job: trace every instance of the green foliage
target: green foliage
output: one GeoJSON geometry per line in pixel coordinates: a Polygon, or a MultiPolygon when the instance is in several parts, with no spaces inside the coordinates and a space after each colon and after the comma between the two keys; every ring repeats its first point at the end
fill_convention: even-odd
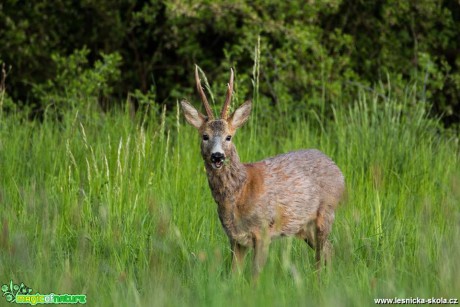
{"type": "MultiPolygon", "coordinates": [[[[267,107],[267,118],[272,110],[283,116],[296,112],[305,113],[311,111],[331,117],[332,106],[349,103],[357,98],[357,94],[362,88],[387,96],[390,84],[392,93],[403,93],[408,81],[416,82],[421,89],[418,93],[420,101],[428,100],[433,106],[434,115],[442,116],[446,125],[459,122],[460,104],[459,36],[460,6],[454,1],[362,1],[358,0],[298,1],[185,1],[170,0],[160,1],[95,1],[45,0],[23,2],[8,0],[2,2],[0,12],[0,60],[13,67],[7,90],[15,102],[36,103],[39,92],[30,89],[47,85],[61,73],[56,66],[56,54],[64,58],[87,46],[86,63],[92,67],[100,58],[99,54],[119,54],[123,60],[119,67],[121,72],[114,94],[122,97],[138,91],[144,94],[153,88],[152,94],[158,103],[166,103],[171,110],[178,99],[194,95],[192,71],[196,62],[207,72],[215,94],[223,92],[227,81],[229,67],[235,67],[241,90],[237,89],[237,102],[251,96],[252,66],[254,55],[254,47],[260,35],[260,102],[267,107]]],[[[109,97],[102,97],[104,101],[111,101],[109,97]]],[[[37,109],[45,109],[46,103],[37,109]]]]}
{"type": "MultiPolygon", "coordinates": [[[[2,118],[5,110],[8,111],[15,111],[16,109],[16,105],[6,91],[6,82],[10,68],[7,70],[6,66],[4,63],[1,67],[0,74],[0,121],[2,118]]],[[[23,114],[28,112],[25,112],[23,109],[23,114]]]]}
{"type": "Polygon", "coordinates": [[[41,105],[59,111],[66,111],[72,108],[77,108],[84,109],[97,106],[100,97],[108,97],[113,91],[113,82],[120,79],[120,74],[119,67],[121,60],[120,55],[116,53],[112,54],[101,54],[102,59],[95,62],[93,67],[88,67],[88,58],[89,50],[85,48],[84,49],[75,51],[72,55],[65,57],[55,54],[54,53],[51,57],[56,67],[57,74],[53,79],[49,80],[45,83],[35,85],[33,89],[35,94],[41,105]]]}
{"type": "Polygon", "coordinates": [[[460,149],[458,132],[446,129],[429,113],[443,114],[445,123],[458,121],[460,77],[458,47],[458,5],[448,1],[308,1],[160,1],[5,1],[0,4],[0,57],[6,64],[0,78],[0,243],[0,282],[5,301],[13,301],[14,283],[26,283],[41,293],[87,293],[89,305],[106,306],[197,305],[201,306],[252,305],[370,305],[377,297],[455,297],[460,291],[458,258],[460,229],[460,149]],[[289,239],[273,242],[269,260],[258,284],[251,284],[248,264],[242,275],[229,275],[230,252],[207,184],[195,130],[183,124],[176,100],[185,96],[196,102],[192,70],[196,62],[207,74],[216,105],[220,106],[231,65],[236,69],[235,105],[252,96],[255,103],[251,119],[234,139],[243,161],[255,161],[283,152],[303,148],[319,148],[335,160],[346,176],[347,197],[337,211],[332,238],[335,249],[334,261],[317,281],[313,253],[303,242],[289,239]],[[46,116],[34,121],[28,107],[46,116]],[[106,107],[122,103],[126,108],[106,107]]]}
{"type": "Polygon", "coordinates": [[[333,25],[337,26],[353,37],[355,51],[350,54],[351,65],[361,78],[374,82],[390,79],[395,92],[402,91],[406,79],[415,80],[423,90],[419,91],[419,98],[423,100],[427,99],[433,103],[435,112],[443,115],[445,122],[459,122],[460,108],[459,84],[460,72],[459,68],[460,56],[457,51],[460,43],[459,36],[460,8],[459,4],[452,1],[396,1],[392,0],[380,2],[344,1],[337,15],[332,21],[333,25]]]}
{"type": "Polygon", "coordinates": [[[181,28],[196,29],[191,32],[179,33],[180,41],[185,43],[178,47],[177,53],[183,57],[190,53],[206,72],[211,80],[218,79],[211,85],[220,86],[221,91],[214,87],[215,92],[223,91],[221,85],[228,79],[228,67],[236,66],[239,83],[247,90],[237,94],[240,100],[251,95],[250,81],[252,77],[252,66],[254,55],[254,46],[260,35],[260,65],[261,69],[260,92],[263,104],[277,106],[283,105],[289,108],[279,112],[306,110],[313,107],[321,109],[324,103],[337,99],[342,93],[342,84],[344,77],[357,78],[342,53],[346,54],[352,39],[338,30],[330,34],[324,33],[319,24],[321,14],[330,15],[337,9],[338,1],[333,1],[314,6],[307,3],[275,2],[266,5],[242,2],[227,4],[223,2],[204,3],[198,4],[194,3],[186,4],[178,2],[168,7],[167,13],[173,23],[181,28]],[[223,60],[216,60],[212,53],[214,49],[207,48],[212,42],[218,49],[223,51],[223,60]],[[325,45],[326,41],[331,47],[325,45]],[[286,104],[286,100],[292,103],[286,104]]]}

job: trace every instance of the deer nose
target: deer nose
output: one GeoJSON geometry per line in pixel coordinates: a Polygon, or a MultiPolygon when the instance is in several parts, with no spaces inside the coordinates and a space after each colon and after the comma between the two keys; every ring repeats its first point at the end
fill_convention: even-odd
{"type": "Polygon", "coordinates": [[[224,160],[225,160],[225,155],[223,153],[219,152],[216,152],[211,154],[211,161],[215,163],[216,162],[220,162],[224,160]]]}

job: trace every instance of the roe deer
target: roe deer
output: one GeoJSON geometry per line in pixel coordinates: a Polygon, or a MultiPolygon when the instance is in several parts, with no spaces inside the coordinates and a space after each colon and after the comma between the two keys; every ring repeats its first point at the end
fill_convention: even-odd
{"type": "Polygon", "coordinates": [[[247,121],[251,110],[251,102],[247,101],[228,117],[228,110],[233,90],[233,69],[231,72],[225,102],[220,115],[220,119],[215,119],[200,82],[197,66],[195,74],[197,88],[206,111],[206,116],[200,113],[187,101],[182,101],[181,105],[188,123],[197,128],[202,137],[201,152],[204,162],[210,188],[217,205],[218,214],[223,227],[229,238],[233,255],[232,266],[234,271],[240,269],[245,254],[248,248],[254,248],[253,276],[257,277],[265,264],[271,239],[282,236],[296,236],[302,239],[316,251],[316,264],[319,272],[322,254],[328,260],[331,247],[328,237],[335,217],[334,212],[344,191],[344,178],[340,170],[332,160],[320,151],[315,149],[294,151],[253,163],[241,163],[232,139],[237,129],[247,121]]]}

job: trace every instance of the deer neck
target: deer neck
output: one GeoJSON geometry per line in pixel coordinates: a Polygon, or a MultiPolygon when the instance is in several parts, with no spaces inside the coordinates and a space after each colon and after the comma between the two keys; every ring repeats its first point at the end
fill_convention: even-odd
{"type": "Polygon", "coordinates": [[[230,153],[227,157],[225,165],[220,169],[217,170],[212,168],[212,166],[207,163],[205,163],[208,180],[213,196],[219,207],[225,207],[228,209],[233,208],[236,199],[244,185],[247,177],[247,172],[245,166],[241,163],[235,147],[233,145],[230,153]]]}

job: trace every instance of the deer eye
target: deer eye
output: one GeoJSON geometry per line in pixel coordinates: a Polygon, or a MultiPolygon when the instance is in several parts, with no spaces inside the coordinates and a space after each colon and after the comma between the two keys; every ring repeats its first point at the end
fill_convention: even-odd
{"type": "Polygon", "coordinates": [[[229,135],[226,137],[226,141],[230,141],[232,137],[229,135]]]}
{"type": "Polygon", "coordinates": [[[203,141],[208,141],[209,140],[209,136],[206,134],[205,133],[202,137],[203,141]]]}

